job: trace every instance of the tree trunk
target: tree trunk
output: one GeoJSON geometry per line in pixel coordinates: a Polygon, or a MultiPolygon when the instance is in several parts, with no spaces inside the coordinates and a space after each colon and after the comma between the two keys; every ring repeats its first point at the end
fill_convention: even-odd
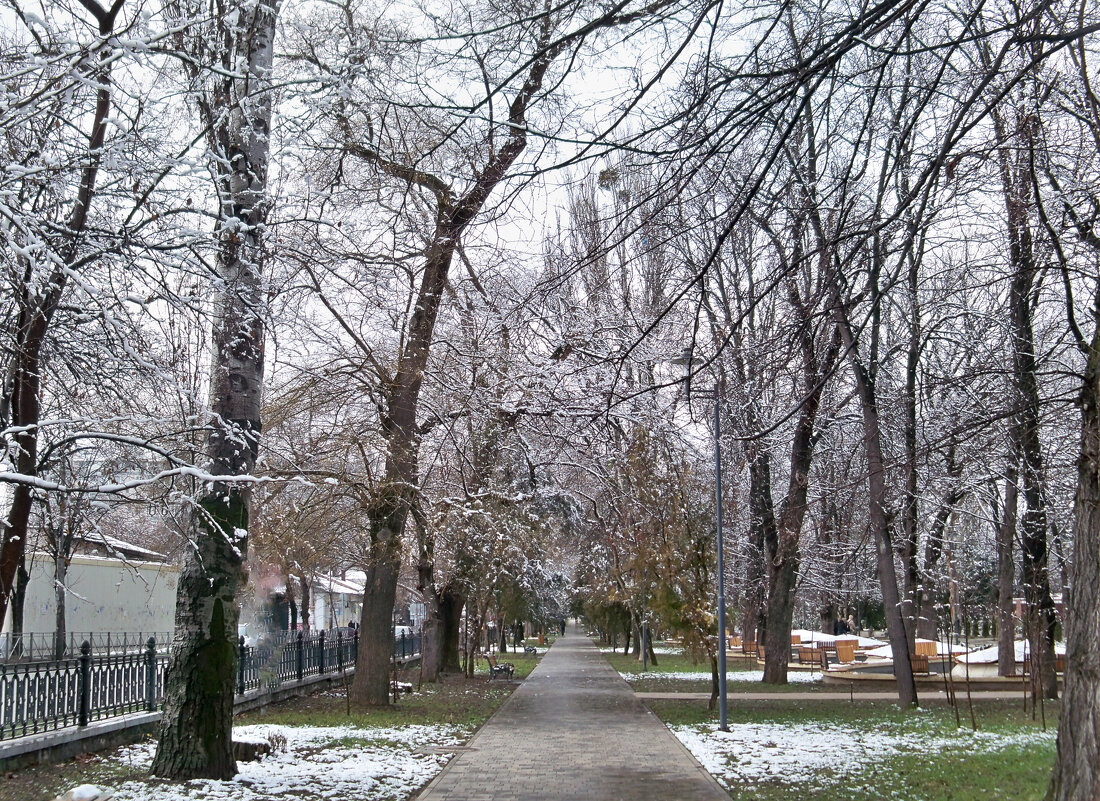
{"type": "Polygon", "coordinates": [[[11,602],[11,632],[12,646],[11,655],[16,658],[22,657],[23,653],[22,636],[24,632],[24,616],[26,595],[30,577],[29,572],[26,567],[26,553],[21,555],[17,570],[15,589],[11,602]]]}
{"type": "MultiPolygon", "coordinates": [[[[271,98],[265,90],[272,66],[277,9],[274,0],[261,1],[238,9],[234,18],[217,17],[214,31],[200,31],[196,36],[211,34],[226,45],[222,63],[230,65],[202,105],[221,207],[216,227],[218,287],[212,336],[213,353],[209,392],[211,419],[206,448],[208,474],[226,479],[252,473],[259,448],[264,352],[263,312],[267,298],[262,279],[267,212],[267,172],[270,140],[271,98]],[[234,76],[243,65],[245,76],[234,76]]],[[[188,534],[191,542],[178,582],[174,641],[165,679],[165,696],[157,750],[150,770],[154,775],[178,779],[205,778],[228,779],[236,774],[231,734],[238,651],[238,592],[245,578],[249,520],[250,484],[207,480],[192,508],[188,534]]]]}
{"type": "Polygon", "coordinates": [[[67,633],[66,620],[66,589],[68,561],[65,554],[65,548],[60,535],[57,544],[57,551],[54,556],[55,621],[54,644],[54,651],[55,659],[60,660],[65,657],[67,633]]]}
{"type": "Polygon", "coordinates": [[[764,683],[786,684],[796,587],[800,561],[800,537],[807,506],[809,473],[812,462],[816,419],[824,386],[823,376],[830,372],[837,356],[836,340],[829,344],[823,360],[818,361],[809,315],[792,286],[790,293],[794,305],[800,309],[802,320],[801,344],[803,355],[804,384],[809,393],[801,408],[790,451],[790,474],[786,496],[781,506],[777,524],[773,524],[774,539],[764,539],[768,551],[769,585],[767,608],[768,642],[765,651],[764,683]]]}
{"type": "Polygon", "coordinates": [[[421,561],[418,567],[418,589],[421,594],[426,612],[421,631],[421,679],[426,682],[437,682],[442,663],[442,642],[444,630],[440,605],[434,582],[434,567],[431,561],[421,561]]]}
{"type": "Polygon", "coordinates": [[[1006,469],[1004,507],[997,536],[998,580],[998,676],[1011,676],[1016,674],[1015,649],[1015,623],[1013,598],[1015,586],[1015,564],[1013,554],[1017,523],[1018,469],[1014,456],[1006,469]]]}
{"type": "Polygon", "coordinates": [[[796,552],[785,556],[771,568],[771,573],[767,615],[768,625],[768,641],[766,645],[763,682],[771,684],[787,684],[787,670],[791,651],[790,646],[796,585],[799,565],[799,558],[796,552]]]}
{"type": "Polygon", "coordinates": [[[1031,657],[1033,694],[1057,698],[1053,641],[1055,618],[1048,573],[1047,532],[1043,461],[1040,437],[1040,399],[1032,317],[1032,296],[1038,270],[1031,224],[1035,203],[1033,188],[1035,181],[1032,154],[1037,146],[1038,127],[1036,118],[1029,114],[1020,114],[1010,140],[1004,113],[998,108],[991,114],[1000,144],[998,152],[1009,247],[1009,265],[1012,269],[1009,300],[1012,343],[1012,363],[1015,382],[1015,412],[1012,429],[1013,446],[1019,457],[1024,509],[1020,522],[1024,593],[1027,601],[1025,628],[1031,657]]]}
{"type": "Polygon", "coordinates": [[[293,579],[288,571],[285,580],[286,591],[285,595],[288,606],[288,630],[293,631],[297,631],[298,617],[298,607],[293,588],[293,579]]]}
{"type": "Polygon", "coordinates": [[[301,592],[301,608],[302,630],[307,636],[310,632],[310,622],[311,614],[310,610],[311,598],[310,585],[305,575],[299,577],[300,588],[301,592]]]}
{"type": "Polygon", "coordinates": [[[918,702],[909,651],[909,639],[900,603],[892,540],[886,506],[885,462],[882,450],[882,439],[874,380],[860,360],[854,336],[840,299],[835,275],[833,281],[833,311],[849,361],[860,400],[863,420],[863,437],[864,453],[868,469],[868,519],[875,540],[877,572],[883,601],[889,641],[892,649],[894,670],[900,706],[904,708],[916,707],[918,702]]]}
{"type": "Polygon", "coordinates": [[[463,595],[450,586],[445,586],[439,595],[440,615],[442,623],[440,669],[445,672],[461,672],[460,655],[460,635],[463,609],[465,601],[463,595]]]}
{"type": "MultiPolygon", "coordinates": [[[[1080,400],[1082,411],[1082,426],[1074,516],[1074,578],[1069,588],[1066,616],[1067,651],[1065,685],[1057,736],[1057,753],[1047,801],[1095,801],[1100,795],[1100,645],[1096,636],[1100,629],[1100,557],[1100,330],[1098,326],[1092,339],[1080,400]]],[[[1100,319],[1100,301],[1096,309],[1100,319]]]]}
{"type": "Polygon", "coordinates": [[[397,553],[388,553],[397,548],[394,544],[386,548],[387,553],[378,553],[367,568],[362,610],[359,629],[360,635],[358,656],[355,673],[349,692],[352,705],[358,708],[387,705],[390,701],[389,678],[393,644],[393,613],[400,563],[397,553]]]}
{"type": "MultiPolygon", "coordinates": [[[[756,622],[755,639],[759,648],[767,648],[767,630],[759,624],[761,619],[765,620],[770,629],[771,621],[764,613],[765,603],[770,612],[770,600],[765,592],[768,588],[771,556],[777,549],[777,536],[771,486],[770,455],[764,443],[756,443],[750,448],[749,461],[750,488],[749,493],[750,521],[750,544],[747,556],[746,606],[745,611],[746,618],[752,616],[756,622]]],[[[754,419],[749,426],[756,428],[754,419]]]]}

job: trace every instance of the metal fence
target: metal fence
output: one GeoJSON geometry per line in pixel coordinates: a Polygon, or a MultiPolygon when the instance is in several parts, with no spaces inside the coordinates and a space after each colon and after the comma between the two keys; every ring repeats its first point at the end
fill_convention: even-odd
{"type": "Polygon", "coordinates": [[[48,661],[58,659],[75,659],[79,657],[82,643],[89,642],[93,655],[123,654],[141,650],[152,637],[162,649],[166,649],[171,640],[171,632],[70,632],[65,635],[61,655],[56,652],[56,635],[52,632],[29,632],[20,634],[0,633],[0,661],[48,661]]]}
{"type": "MultiPolygon", "coordinates": [[[[0,741],[76,726],[84,726],[95,721],[139,711],[156,711],[163,701],[164,678],[169,656],[152,637],[140,648],[127,653],[95,653],[91,641],[82,642],[77,658],[47,661],[0,663],[0,741]]],[[[260,688],[275,689],[284,682],[353,668],[358,651],[358,633],[320,632],[305,637],[300,633],[287,642],[248,646],[239,638],[237,694],[260,688]]]]}
{"type": "Polygon", "coordinates": [[[393,650],[394,658],[404,660],[421,654],[422,638],[422,634],[414,634],[408,635],[403,632],[399,637],[395,637],[393,650]]]}

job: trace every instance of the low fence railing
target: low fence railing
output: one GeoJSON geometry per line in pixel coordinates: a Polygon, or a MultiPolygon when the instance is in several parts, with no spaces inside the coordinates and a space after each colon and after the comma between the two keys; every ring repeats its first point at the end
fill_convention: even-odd
{"type": "Polygon", "coordinates": [[[122,654],[142,650],[150,638],[155,640],[160,648],[166,649],[171,640],[171,632],[69,632],[65,634],[59,655],[56,634],[52,632],[30,632],[17,634],[7,633],[0,634],[0,661],[48,661],[79,657],[82,643],[88,642],[94,655],[122,654]]]}
{"type": "MultiPolygon", "coordinates": [[[[155,711],[162,705],[168,654],[155,638],[148,638],[143,647],[127,653],[95,653],[90,640],[80,644],[79,657],[48,661],[0,663],[0,741],[72,727],[138,711],[155,711]]],[[[305,635],[300,632],[286,642],[246,645],[243,636],[238,642],[237,695],[261,688],[274,689],[287,682],[354,668],[360,638],[355,630],[340,630],[305,635]]],[[[420,653],[420,635],[395,638],[393,655],[404,660],[420,653]]]]}

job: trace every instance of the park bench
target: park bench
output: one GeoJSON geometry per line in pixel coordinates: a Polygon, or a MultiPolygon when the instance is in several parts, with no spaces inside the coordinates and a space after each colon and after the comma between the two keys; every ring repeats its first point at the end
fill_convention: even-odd
{"type": "Polygon", "coordinates": [[[929,673],[929,656],[925,654],[910,653],[910,660],[913,673],[920,673],[924,674],[929,673]]]}
{"type": "Polygon", "coordinates": [[[747,656],[757,656],[757,645],[756,641],[747,640],[742,642],[741,646],[743,654],[747,656]]]}
{"type": "Polygon", "coordinates": [[[820,664],[823,656],[823,649],[819,648],[804,646],[798,647],[798,662],[805,664],[820,664]]]}
{"type": "Polygon", "coordinates": [[[489,665],[490,673],[490,680],[498,676],[505,675],[509,678],[512,678],[515,669],[513,664],[505,662],[498,663],[495,656],[491,653],[482,654],[489,665]]]}
{"type": "Polygon", "coordinates": [[[851,663],[855,661],[855,650],[857,641],[853,640],[837,640],[836,643],[837,658],[838,662],[845,664],[851,663]]]}

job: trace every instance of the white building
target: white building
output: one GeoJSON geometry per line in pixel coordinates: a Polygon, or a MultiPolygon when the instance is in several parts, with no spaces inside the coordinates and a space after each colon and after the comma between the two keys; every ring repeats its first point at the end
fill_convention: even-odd
{"type": "MultiPolygon", "coordinates": [[[[77,554],[72,557],[66,580],[66,629],[71,632],[161,633],[173,631],[179,567],[159,561],[139,561],[87,554],[77,554]]],[[[29,560],[30,579],[25,597],[23,632],[47,633],[55,630],[57,597],[54,588],[52,559],[48,554],[36,553],[29,560]]],[[[11,630],[11,604],[2,630],[5,634],[11,630]]]]}

